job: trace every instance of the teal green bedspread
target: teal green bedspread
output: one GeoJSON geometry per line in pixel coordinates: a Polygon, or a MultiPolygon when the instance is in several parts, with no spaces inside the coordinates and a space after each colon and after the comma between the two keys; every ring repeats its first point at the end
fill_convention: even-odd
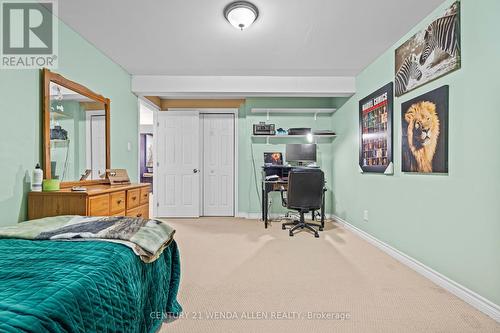
{"type": "Polygon", "coordinates": [[[162,313],[180,313],[181,308],[176,299],[180,276],[180,266],[179,255],[176,243],[172,242],[155,262],[148,264],[144,263],[128,248],[120,244],[97,241],[67,242],[61,241],[36,241],[12,239],[0,239],[0,332],[155,332],[162,323],[160,318],[162,313]]]}

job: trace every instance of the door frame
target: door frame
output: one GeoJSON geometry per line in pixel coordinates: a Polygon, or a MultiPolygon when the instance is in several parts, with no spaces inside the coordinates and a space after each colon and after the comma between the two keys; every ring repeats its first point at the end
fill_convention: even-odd
{"type": "MultiPolygon", "coordinates": [[[[137,141],[137,159],[138,157],[137,166],[138,166],[137,173],[138,181],[139,183],[141,178],[140,169],[140,159],[141,155],[140,148],[140,136],[141,132],[140,115],[141,107],[147,108],[153,112],[153,125],[152,123],[153,131],[152,130],[153,138],[153,166],[156,162],[156,140],[155,142],[157,127],[157,114],[160,110],[157,106],[145,98],[139,96],[138,100],[137,119],[138,128],[137,141]]],[[[153,179],[153,192],[155,188],[154,179],[153,179]]],[[[156,210],[153,211],[156,213],[156,210]]],[[[156,207],[156,205],[153,206],[156,207]]]]}
{"type": "MultiPolygon", "coordinates": [[[[238,118],[239,108],[169,108],[168,111],[160,111],[158,112],[181,111],[197,111],[200,115],[205,114],[232,114],[234,117],[234,160],[233,164],[234,169],[233,191],[233,216],[236,217],[239,210],[238,180],[239,174],[238,170],[239,168],[239,151],[238,118]]],[[[200,165],[203,161],[203,154],[202,133],[200,133],[200,147],[199,151],[200,157],[200,165]]],[[[202,169],[200,183],[200,192],[201,194],[204,178],[204,174],[205,170],[202,169]]],[[[199,215],[202,216],[203,208],[203,194],[200,201],[199,215]]],[[[155,112],[155,132],[157,128],[157,116],[155,112]]],[[[154,207],[155,217],[157,213],[157,205],[155,202],[154,207]]],[[[154,146],[157,147],[156,140],[157,135],[154,135],[154,146]]],[[[200,116],[200,127],[202,124],[202,120],[200,116]]],[[[154,182],[157,177],[154,177],[153,180],[154,182]]]]}
{"type": "MultiPolygon", "coordinates": [[[[137,181],[140,182],[141,178],[141,167],[140,163],[141,159],[141,130],[140,117],[141,107],[147,108],[153,111],[153,122],[152,126],[153,128],[152,132],[153,136],[153,166],[157,165],[156,164],[156,158],[157,154],[156,147],[157,117],[157,114],[160,110],[158,106],[153,103],[143,96],[139,96],[137,102],[137,142],[137,181]]],[[[153,167],[153,182],[151,185],[153,188],[153,194],[149,196],[150,204],[150,217],[157,217],[157,208],[155,192],[157,187],[155,173],[155,167],[153,167]]]]}

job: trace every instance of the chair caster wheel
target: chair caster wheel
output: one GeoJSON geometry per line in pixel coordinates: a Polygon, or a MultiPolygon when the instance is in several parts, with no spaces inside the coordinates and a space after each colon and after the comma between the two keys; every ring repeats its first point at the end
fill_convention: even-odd
{"type": "Polygon", "coordinates": [[[293,237],[294,236],[293,232],[290,231],[289,234],[290,237],[293,237]]]}
{"type": "Polygon", "coordinates": [[[282,230],[286,230],[286,229],[285,225],[282,225],[282,230]]]}
{"type": "Polygon", "coordinates": [[[319,231],[323,231],[323,228],[321,227],[320,226],[319,231]]]}
{"type": "Polygon", "coordinates": [[[315,233],[315,238],[319,238],[319,234],[317,233],[315,233]]]}

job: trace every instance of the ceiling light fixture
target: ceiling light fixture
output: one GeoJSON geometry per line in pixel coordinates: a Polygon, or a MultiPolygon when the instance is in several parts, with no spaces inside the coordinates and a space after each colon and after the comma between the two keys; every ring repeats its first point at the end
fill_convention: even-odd
{"type": "Polygon", "coordinates": [[[236,28],[242,30],[247,28],[258,18],[259,14],[258,8],[253,4],[247,1],[234,1],[226,6],[224,9],[224,15],[227,21],[236,28]]]}

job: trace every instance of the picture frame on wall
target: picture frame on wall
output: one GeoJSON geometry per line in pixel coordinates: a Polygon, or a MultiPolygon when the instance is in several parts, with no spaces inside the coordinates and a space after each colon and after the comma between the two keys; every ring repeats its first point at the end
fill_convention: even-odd
{"type": "Polygon", "coordinates": [[[359,101],[359,166],[362,172],[393,174],[393,83],[391,82],[359,101]]]}
{"type": "Polygon", "coordinates": [[[401,45],[395,51],[395,72],[394,76],[395,88],[395,96],[399,97],[412,90],[429,82],[460,68],[461,64],[460,12],[460,1],[456,1],[445,9],[441,15],[431,22],[401,45]]]}
{"type": "Polygon", "coordinates": [[[428,173],[437,173],[448,174],[448,142],[449,86],[445,85],[405,102],[401,106],[402,132],[402,172],[428,173]]]}

